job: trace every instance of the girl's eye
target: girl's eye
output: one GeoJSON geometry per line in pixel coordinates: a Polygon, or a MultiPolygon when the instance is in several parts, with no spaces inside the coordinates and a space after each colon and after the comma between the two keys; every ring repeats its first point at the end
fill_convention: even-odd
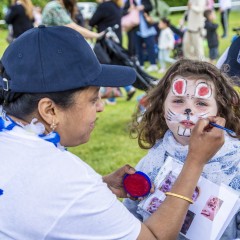
{"type": "Polygon", "coordinates": [[[196,105],[201,106],[208,106],[207,103],[201,101],[196,103],[198,104],[196,105]]]}
{"type": "Polygon", "coordinates": [[[177,99],[173,100],[173,103],[183,103],[183,100],[181,99],[177,99]]]}

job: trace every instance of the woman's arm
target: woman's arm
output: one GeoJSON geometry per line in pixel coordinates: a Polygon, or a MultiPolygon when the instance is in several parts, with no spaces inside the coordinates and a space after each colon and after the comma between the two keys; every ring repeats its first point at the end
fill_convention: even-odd
{"type": "Polygon", "coordinates": [[[106,11],[105,7],[101,4],[100,4],[93,15],[89,22],[89,26],[93,27],[99,24],[102,20],[106,11]]]}
{"type": "MultiPolygon", "coordinates": [[[[224,142],[224,135],[222,130],[215,128],[205,130],[209,125],[209,120],[201,119],[194,128],[190,139],[189,152],[182,170],[179,176],[171,190],[172,192],[186,197],[191,199],[193,193],[204,166],[206,162],[214,156],[216,152],[220,149],[224,142]]],[[[180,198],[171,196],[167,196],[164,202],[160,206],[156,212],[149,217],[147,221],[142,224],[141,231],[137,240],[143,240],[147,239],[149,240],[164,239],[168,240],[177,238],[189,206],[189,202],[180,198]]],[[[223,127],[225,124],[225,119],[218,117],[214,118],[210,118],[210,122],[215,122],[223,127]]]]}
{"type": "Polygon", "coordinates": [[[85,28],[80,26],[73,22],[70,23],[65,25],[66,26],[71,28],[77,31],[81,34],[84,36],[82,37],[94,39],[94,38],[98,38],[103,35],[101,34],[103,33],[99,33],[93,32],[85,28]]]}

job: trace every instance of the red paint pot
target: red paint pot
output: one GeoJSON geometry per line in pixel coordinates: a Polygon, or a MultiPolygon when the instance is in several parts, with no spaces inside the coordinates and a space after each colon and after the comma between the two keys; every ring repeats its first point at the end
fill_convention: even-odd
{"type": "Polygon", "coordinates": [[[126,192],[131,196],[134,197],[142,197],[147,195],[148,194],[149,194],[151,187],[151,182],[148,176],[144,173],[140,171],[138,171],[133,174],[128,174],[124,177],[123,182],[124,187],[126,192]]]}

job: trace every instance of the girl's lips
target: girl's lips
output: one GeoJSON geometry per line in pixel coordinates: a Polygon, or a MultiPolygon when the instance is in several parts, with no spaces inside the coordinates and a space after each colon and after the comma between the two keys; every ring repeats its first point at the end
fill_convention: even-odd
{"type": "Polygon", "coordinates": [[[195,125],[192,121],[184,120],[179,123],[182,124],[185,128],[189,128],[195,125]]]}

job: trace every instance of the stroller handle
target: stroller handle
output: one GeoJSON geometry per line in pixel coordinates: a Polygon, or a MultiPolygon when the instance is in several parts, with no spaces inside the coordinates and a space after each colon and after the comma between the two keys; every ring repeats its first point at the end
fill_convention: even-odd
{"type": "Polygon", "coordinates": [[[104,30],[103,33],[104,31],[103,35],[98,39],[101,40],[107,37],[112,38],[115,42],[119,43],[120,42],[115,32],[115,30],[119,28],[119,26],[120,25],[116,24],[112,27],[109,27],[104,30]]]}

